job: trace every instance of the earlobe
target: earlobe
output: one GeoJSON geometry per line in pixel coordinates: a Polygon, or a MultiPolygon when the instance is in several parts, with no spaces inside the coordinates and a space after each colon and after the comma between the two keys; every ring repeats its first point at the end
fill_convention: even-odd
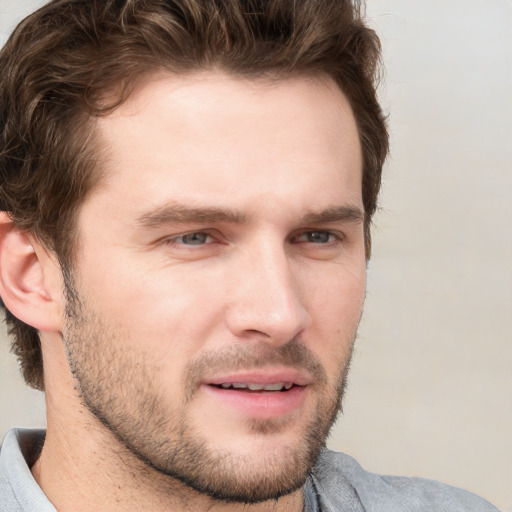
{"type": "Polygon", "coordinates": [[[5,305],[13,315],[25,323],[41,331],[60,331],[62,324],[62,290],[59,278],[60,274],[58,264],[48,255],[47,251],[30,236],[15,225],[5,212],[0,212],[0,295],[5,305]]]}

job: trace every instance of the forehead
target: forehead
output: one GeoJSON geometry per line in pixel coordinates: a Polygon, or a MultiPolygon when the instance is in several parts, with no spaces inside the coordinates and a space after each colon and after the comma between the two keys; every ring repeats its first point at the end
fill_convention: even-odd
{"type": "Polygon", "coordinates": [[[243,79],[212,71],[180,76],[162,74],[146,80],[119,109],[110,115],[97,121],[97,134],[106,154],[106,177],[99,189],[100,194],[114,194],[132,200],[135,209],[139,202],[159,204],[171,198],[184,202],[218,201],[221,194],[233,201],[247,194],[262,194],[280,199],[297,192],[297,201],[305,201],[304,192],[307,188],[324,189],[327,196],[335,189],[343,190],[350,202],[360,204],[362,161],[358,132],[351,107],[343,94],[332,80],[301,77],[274,81],[243,79]]]}

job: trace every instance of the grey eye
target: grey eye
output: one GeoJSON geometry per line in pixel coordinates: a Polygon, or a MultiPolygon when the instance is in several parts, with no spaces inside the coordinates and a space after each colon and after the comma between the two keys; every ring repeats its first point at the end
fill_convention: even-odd
{"type": "Polygon", "coordinates": [[[331,241],[331,235],[329,232],[323,231],[311,231],[306,233],[305,234],[306,240],[311,243],[325,244],[331,241]]]}
{"type": "Polygon", "coordinates": [[[202,245],[207,243],[211,240],[211,236],[209,234],[201,232],[196,232],[183,235],[178,238],[178,242],[182,243],[186,245],[202,245]]]}

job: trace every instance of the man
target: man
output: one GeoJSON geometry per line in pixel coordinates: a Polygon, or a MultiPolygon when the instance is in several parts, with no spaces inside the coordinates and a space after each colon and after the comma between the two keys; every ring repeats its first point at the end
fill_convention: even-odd
{"type": "Polygon", "coordinates": [[[370,222],[376,207],[382,166],[387,153],[387,133],[375,93],[375,70],[379,55],[378,39],[362,22],[357,6],[346,1],[136,0],[113,1],[54,0],[20,24],[1,54],[0,103],[0,294],[27,383],[46,392],[47,432],[10,431],[0,453],[0,510],[39,511],[195,510],[306,511],[497,510],[477,496],[433,482],[368,474],[351,458],[324,450],[325,438],[341,407],[342,394],[364,298],[366,262],[370,255],[370,222]]]}

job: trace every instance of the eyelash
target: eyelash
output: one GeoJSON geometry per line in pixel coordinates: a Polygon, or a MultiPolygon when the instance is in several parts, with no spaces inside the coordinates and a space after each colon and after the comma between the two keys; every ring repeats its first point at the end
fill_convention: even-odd
{"type": "Polygon", "coordinates": [[[311,243],[317,245],[323,245],[328,246],[343,240],[343,237],[340,233],[327,230],[306,230],[297,235],[293,236],[290,240],[294,243],[311,243]],[[306,236],[306,237],[310,236],[312,238],[319,235],[322,236],[326,235],[329,240],[325,241],[318,241],[316,242],[309,239],[302,242],[297,241],[298,238],[306,236]]]}
{"type": "MultiPolygon", "coordinates": [[[[316,245],[330,246],[343,240],[343,235],[337,232],[326,230],[310,230],[301,231],[299,234],[293,235],[290,239],[291,243],[297,244],[304,243],[310,243],[316,245]],[[324,241],[315,241],[310,239],[299,241],[298,239],[305,236],[313,238],[318,236],[323,237],[327,236],[328,240],[324,241]]],[[[165,239],[165,243],[171,245],[180,245],[190,247],[202,247],[216,241],[216,238],[210,233],[206,231],[194,231],[185,233],[165,239]],[[199,241],[199,243],[185,243],[184,240],[188,237],[196,237],[200,236],[207,240],[199,241]]]]}
{"type": "Polygon", "coordinates": [[[204,241],[199,243],[195,243],[187,244],[182,240],[188,237],[200,236],[204,236],[206,238],[213,240],[213,239],[212,235],[206,232],[200,231],[195,231],[197,232],[184,233],[186,234],[179,235],[169,240],[172,242],[178,244],[188,245],[195,246],[200,246],[205,245],[209,242],[204,241]]]}
{"type": "Polygon", "coordinates": [[[192,250],[211,245],[213,243],[220,240],[220,237],[216,237],[211,233],[207,231],[202,231],[193,231],[176,235],[169,237],[164,238],[162,241],[164,245],[172,247],[192,250]],[[185,243],[186,238],[191,237],[196,237],[198,236],[204,237],[205,240],[198,243],[185,243]]]}

